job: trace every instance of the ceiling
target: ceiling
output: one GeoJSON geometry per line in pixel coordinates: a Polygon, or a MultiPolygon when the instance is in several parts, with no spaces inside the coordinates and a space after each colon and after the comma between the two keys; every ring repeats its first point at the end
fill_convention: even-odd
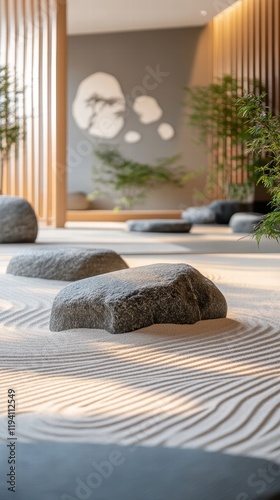
{"type": "Polygon", "coordinates": [[[68,0],[68,34],[80,34],[125,31],[138,30],[182,27],[201,26],[205,25],[211,19],[221,11],[229,7],[238,0],[68,0]]]}

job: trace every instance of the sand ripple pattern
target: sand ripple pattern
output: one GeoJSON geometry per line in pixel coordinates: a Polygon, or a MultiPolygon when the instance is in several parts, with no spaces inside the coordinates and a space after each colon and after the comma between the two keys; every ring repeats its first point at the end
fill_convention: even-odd
{"type": "Polygon", "coordinates": [[[48,322],[53,298],[65,283],[1,275],[0,280],[1,297],[0,308],[1,342],[0,437],[6,437],[6,391],[10,386],[16,389],[18,397],[17,433],[22,440],[41,440],[111,442],[130,444],[160,445],[182,447],[200,447],[208,450],[256,456],[280,461],[279,402],[280,380],[280,335],[279,316],[274,289],[266,298],[272,306],[266,315],[256,304],[260,292],[247,288],[240,299],[224,285],[230,305],[228,319],[201,322],[195,325],[158,325],[132,333],[116,336],[101,330],[77,330],[55,333],[48,331],[48,322]]]}

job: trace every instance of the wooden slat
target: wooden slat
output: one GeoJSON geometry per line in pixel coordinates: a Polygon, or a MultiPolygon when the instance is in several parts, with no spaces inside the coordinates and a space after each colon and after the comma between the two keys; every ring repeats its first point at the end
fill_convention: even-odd
{"type": "MultiPolygon", "coordinates": [[[[271,0],[270,6],[268,31],[269,30],[268,52],[269,56],[269,93],[271,96],[271,100],[270,104],[273,111],[275,110],[275,88],[276,84],[275,77],[275,54],[276,50],[275,41],[275,26],[274,22],[275,12],[275,5],[274,0],[271,0]]],[[[279,50],[279,47],[276,49],[279,50]]]]}
{"type": "Polygon", "coordinates": [[[55,126],[56,132],[56,154],[55,163],[53,166],[54,203],[55,225],[62,228],[65,222],[66,206],[66,150],[67,134],[66,111],[66,91],[67,83],[66,79],[67,71],[67,49],[65,33],[66,33],[66,4],[65,0],[58,0],[58,6],[56,32],[56,43],[57,55],[55,72],[56,70],[56,122],[55,126]]]}
{"type": "Polygon", "coordinates": [[[274,0],[274,33],[275,55],[275,108],[274,112],[277,114],[280,114],[280,93],[279,89],[280,67],[280,28],[279,30],[280,22],[280,11],[279,0],[274,0]]]}
{"type": "MultiPolygon", "coordinates": [[[[241,0],[213,19],[213,79],[228,73],[230,67],[232,74],[238,78],[244,88],[252,91],[256,90],[248,87],[248,80],[259,79],[266,88],[269,95],[268,101],[273,112],[279,113],[280,103],[279,73],[280,69],[279,55],[280,49],[280,37],[279,33],[280,19],[280,0],[241,0]]],[[[244,169],[234,173],[235,163],[233,159],[231,165],[232,172],[229,176],[233,182],[241,183],[247,180],[247,170],[244,162],[244,169]]],[[[212,196],[217,196],[215,189],[212,196]]]]}
{"type": "Polygon", "coordinates": [[[23,196],[31,202],[41,223],[64,225],[66,214],[65,204],[66,138],[66,5],[65,0],[0,0],[0,63],[14,71],[19,87],[24,89],[22,104],[26,118],[25,140],[20,144],[16,156],[12,150],[6,166],[3,187],[3,193],[23,196]],[[57,166],[63,165],[64,175],[57,180],[57,166]],[[58,127],[64,127],[63,132],[58,127]]]}
{"type": "Polygon", "coordinates": [[[261,65],[260,54],[261,40],[260,23],[261,25],[260,18],[260,0],[256,0],[254,10],[253,8],[254,14],[254,18],[255,22],[254,27],[254,49],[255,71],[255,76],[257,80],[261,80],[261,65]]]}
{"type": "Polygon", "coordinates": [[[41,41],[42,45],[41,54],[41,66],[40,89],[40,121],[43,125],[41,134],[40,155],[41,153],[40,164],[45,166],[40,169],[41,175],[41,204],[42,218],[48,222],[48,193],[49,189],[48,182],[49,155],[48,146],[48,134],[49,130],[48,125],[49,91],[49,76],[50,70],[48,65],[49,61],[49,42],[48,37],[50,17],[49,12],[49,5],[48,0],[41,0],[41,8],[43,11],[43,19],[44,23],[41,22],[41,41]],[[48,95],[48,99],[44,98],[48,95]]]}

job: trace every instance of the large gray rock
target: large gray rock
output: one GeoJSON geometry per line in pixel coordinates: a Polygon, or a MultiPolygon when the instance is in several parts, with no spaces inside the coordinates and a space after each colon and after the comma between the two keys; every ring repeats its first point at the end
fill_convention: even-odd
{"type": "Polygon", "coordinates": [[[183,232],[185,233],[190,231],[192,224],[183,220],[177,219],[141,219],[137,220],[127,220],[127,227],[129,231],[148,232],[159,232],[164,233],[168,232],[173,233],[183,232]]]}
{"type": "Polygon", "coordinates": [[[258,226],[265,218],[266,217],[262,214],[256,213],[235,213],[231,218],[229,224],[232,229],[234,233],[245,233],[249,234],[254,232],[256,226],[258,226]]]}
{"type": "Polygon", "coordinates": [[[14,256],[10,261],[7,269],[7,273],[15,275],[56,280],[69,281],[79,280],[101,274],[129,268],[124,261],[116,252],[105,249],[90,249],[70,247],[61,248],[43,249],[29,249],[21,253],[14,256]]]}
{"type": "Polygon", "coordinates": [[[67,209],[70,210],[88,210],[92,208],[90,200],[88,198],[86,193],[82,192],[72,192],[67,194],[67,209]]]}
{"type": "Polygon", "coordinates": [[[28,201],[20,197],[14,196],[0,195],[0,243],[32,243],[36,240],[38,229],[37,219],[34,211],[28,201]]]}
{"type": "Polygon", "coordinates": [[[191,266],[184,264],[156,264],[116,272],[83,280],[67,286],[57,295],[54,301],[51,314],[50,325],[51,332],[77,328],[91,328],[104,329],[112,333],[124,333],[159,323],[192,324],[200,320],[211,319],[225,317],[227,312],[227,305],[224,296],[212,282],[191,266]]]}
{"type": "Polygon", "coordinates": [[[212,224],[216,222],[216,216],[213,210],[208,206],[203,206],[199,207],[190,207],[183,211],[182,214],[182,218],[186,221],[193,224],[212,224]]]}
{"type": "Polygon", "coordinates": [[[240,212],[246,212],[250,211],[251,207],[251,203],[244,203],[236,201],[230,200],[216,200],[208,205],[211,210],[215,213],[216,219],[217,224],[229,224],[230,219],[235,213],[240,212]]]}

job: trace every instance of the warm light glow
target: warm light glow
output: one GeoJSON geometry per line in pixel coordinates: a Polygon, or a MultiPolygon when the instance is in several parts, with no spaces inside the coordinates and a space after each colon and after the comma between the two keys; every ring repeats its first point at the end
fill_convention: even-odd
{"type": "MultiPolygon", "coordinates": [[[[30,371],[24,371],[25,381],[18,383],[20,371],[2,370],[2,376],[5,381],[9,378],[15,385],[17,381],[17,387],[22,393],[27,394],[34,383],[36,402],[35,406],[33,399],[27,397],[22,401],[21,414],[36,414],[57,416],[62,415],[68,418],[79,417],[83,418],[97,416],[104,418],[109,418],[118,416],[133,417],[141,414],[149,419],[161,414],[172,416],[180,414],[191,415],[196,413],[204,407],[198,399],[188,395],[167,393],[163,390],[158,391],[152,388],[132,386],[121,381],[92,378],[78,378],[67,375],[63,377],[54,373],[49,377],[44,374],[35,374],[30,371]],[[63,385],[64,391],[64,397],[68,397],[72,404],[66,405],[60,405],[60,389],[63,385]],[[87,404],[85,404],[85,395],[87,395],[87,404]]],[[[0,402],[0,419],[5,415],[6,407],[0,402]]]]}
{"type": "MultiPolygon", "coordinates": [[[[279,369],[272,363],[266,362],[250,362],[242,359],[238,360],[234,354],[231,358],[227,349],[224,353],[217,356],[212,356],[207,353],[204,355],[192,355],[185,354],[180,357],[176,354],[162,351],[159,358],[156,351],[151,347],[146,348],[142,347],[140,355],[138,348],[131,348],[130,351],[117,348],[113,345],[108,344],[103,346],[104,352],[113,358],[115,355],[120,359],[133,362],[137,357],[137,364],[141,365],[151,366],[178,367],[188,370],[192,369],[206,373],[219,373],[236,374],[242,376],[265,376],[269,373],[275,375],[279,375],[279,369]]],[[[192,325],[184,325],[185,330],[191,330],[192,325]]]]}
{"type": "Polygon", "coordinates": [[[217,18],[217,17],[228,13],[233,11],[233,9],[238,8],[239,8],[241,3],[242,3],[242,0],[238,0],[233,3],[229,5],[221,10],[218,10],[216,15],[215,18],[217,18]]]}

